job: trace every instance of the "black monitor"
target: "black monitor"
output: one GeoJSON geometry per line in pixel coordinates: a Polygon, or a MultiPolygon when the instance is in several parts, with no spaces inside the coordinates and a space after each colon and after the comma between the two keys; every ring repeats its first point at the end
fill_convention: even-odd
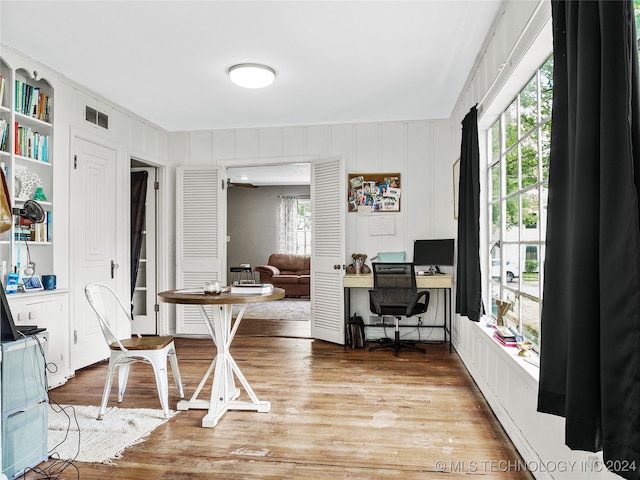
{"type": "Polygon", "coordinates": [[[0,282],[0,292],[1,296],[0,301],[0,334],[2,342],[8,342],[18,340],[24,338],[18,332],[14,323],[12,315],[6,296],[4,288],[0,282]]]}
{"type": "Polygon", "coordinates": [[[431,273],[439,272],[439,266],[454,266],[454,239],[432,239],[428,240],[415,240],[413,254],[413,265],[427,267],[431,273]]]}

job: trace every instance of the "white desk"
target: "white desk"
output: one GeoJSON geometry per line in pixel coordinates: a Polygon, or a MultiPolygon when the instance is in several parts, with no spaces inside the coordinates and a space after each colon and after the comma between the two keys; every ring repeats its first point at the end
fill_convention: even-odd
{"type": "MultiPolygon", "coordinates": [[[[448,274],[434,274],[432,275],[416,275],[416,282],[418,290],[431,289],[442,290],[445,298],[444,315],[444,321],[442,325],[435,325],[430,327],[443,328],[444,332],[444,343],[449,342],[449,351],[452,352],[451,337],[451,324],[452,312],[451,299],[452,275],[448,274]]],[[[344,295],[345,327],[345,348],[347,343],[346,336],[348,321],[350,317],[351,303],[350,293],[352,288],[364,288],[369,289],[373,288],[373,273],[368,274],[346,274],[343,278],[344,295]]]]}
{"type": "Polygon", "coordinates": [[[219,294],[189,293],[174,291],[161,292],[157,295],[166,303],[198,305],[207,328],[217,349],[217,353],[190,400],[178,401],[177,410],[202,409],[209,410],[202,422],[202,427],[214,427],[227,410],[251,410],[259,412],[270,412],[270,401],[260,401],[251,388],[229,351],[231,343],[236,333],[247,305],[251,303],[276,300],[284,298],[285,290],[275,287],[273,293],[263,294],[237,294],[223,293],[219,294]],[[210,399],[197,399],[212,372],[214,374],[210,399]],[[251,401],[239,401],[240,389],[235,385],[234,374],[249,397],[251,401]],[[242,305],[234,323],[232,316],[232,308],[234,304],[242,305]],[[204,305],[212,305],[210,317],[204,305]]]}

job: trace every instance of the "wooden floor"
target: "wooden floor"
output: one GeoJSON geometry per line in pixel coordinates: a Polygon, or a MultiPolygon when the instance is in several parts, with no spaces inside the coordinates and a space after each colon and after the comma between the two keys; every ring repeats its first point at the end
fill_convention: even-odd
{"type": "MultiPolygon", "coordinates": [[[[272,402],[270,413],[230,411],[226,413],[214,429],[201,428],[203,410],[182,411],[154,431],[141,443],[127,448],[114,465],[76,463],[57,477],[68,479],[285,479],[452,479],[456,478],[501,479],[532,479],[530,475],[456,354],[450,354],[447,345],[427,345],[427,353],[403,352],[396,358],[391,350],[353,350],[308,338],[307,322],[278,322],[263,320],[244,320],[232,346],[232,354],[260,399],[272,402]]],[[[99,405],[107,363],[100,363],[80,371],[63,386],[50,391],[51,400],[61,404],[99,405]]],[[[216,351],[210,339],[175,339],[186,396],[190,397],[216,351]]],[[[151,367],[140,364],[132,368],[122,408],[159,408],[151,367]]],[[[175,409],[178,398],[175,386],[170,385],[170,408],[175,409]]],[[[108,405],[116,405],[115,386],[108,405]]],[[[31,472],[25,478],[43,478],[31,472]]],[[[50,462],[39,465],[46,469],[50,462]]]]}

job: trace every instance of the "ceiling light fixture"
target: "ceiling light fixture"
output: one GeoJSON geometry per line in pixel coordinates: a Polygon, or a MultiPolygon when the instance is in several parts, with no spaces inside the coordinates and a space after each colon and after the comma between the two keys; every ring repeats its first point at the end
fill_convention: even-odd
{"type": "Polygon", "coordinates": [[[228,69],[228,74],[232,82],[242,87],[249,88],[263,88],[270,85],[274,81],[276,73],[274,69],[265,65],[250,63],[236,64],[228,69]]]}

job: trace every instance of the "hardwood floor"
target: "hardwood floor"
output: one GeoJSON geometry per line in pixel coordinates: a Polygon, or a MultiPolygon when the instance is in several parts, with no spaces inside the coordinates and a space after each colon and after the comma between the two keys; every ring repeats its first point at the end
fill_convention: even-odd
{"type": "MultiPolygon", "coordinates": [[[[113,479],[345,479],[450,479],[454,478],[511,479],[532,479],[522,461],[495,418],[456,354],[450,354],[448,345],[427,345],[427,353],[403,352],[396,358],[391,350],[354,350],[306,338],[303,322],[274,322],[247,319],[243,321],[231,349],[235,359],[260,399],[271,401],[271,412],[265,413],[231,411],[225,414],[214,429],[201,428],[203,410],[183,411],[156,429],[141,443],[127,448],[114,465],[77,463],[58,478],[113,479]]],[[[50,391],[51,400],[61,404],[99,405],[106,367],[104,362],[80,371],[63,386],[50,391]]],[[[216,352],[211,340],[177,338],[176,345],[186,397],[190,397],[216,352]]],[[[151,367],[139,364],[132,367],[127,390],[121,408],[160,408],[151,367]]],[[[170,407],[176,409],[177,392],[170,379],[170,407]]],[[[117,405],[115,386],[108,405],[117,405]]],[[[42,478],[33,472],[25,478],[42,478]]]]}

